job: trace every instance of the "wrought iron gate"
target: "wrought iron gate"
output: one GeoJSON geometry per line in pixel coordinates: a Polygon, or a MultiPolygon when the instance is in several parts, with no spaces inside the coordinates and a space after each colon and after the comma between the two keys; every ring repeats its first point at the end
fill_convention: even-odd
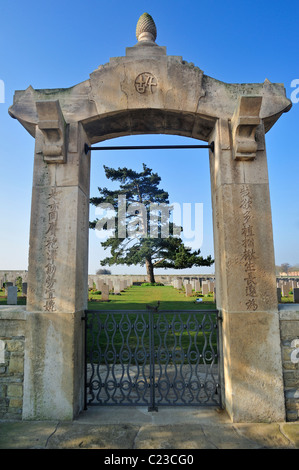
{"type": "Polygon", "coordinates": [[[219,319],[217,310],[178,311],[99,311],[87,310],[85,314],[86,326],[86,406],[97,405],[147,405],[150,410],[157,410],[158,405],[220,405],[219,355],[218,350],[218,323],[219,319]]]}

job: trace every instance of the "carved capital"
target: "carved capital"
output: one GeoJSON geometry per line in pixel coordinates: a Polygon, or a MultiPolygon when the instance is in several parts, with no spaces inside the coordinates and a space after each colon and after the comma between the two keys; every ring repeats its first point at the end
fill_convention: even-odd
{"type": "Polygon", "coordinates": [[[262,101],[262,96],[241,96],[239,100],[237,108],[232,118],[231,124],[232,126],[233,155],[236,160],[251,160],[255,159],[257,150],[256,131],[261,122],[260,112],[262,101]]]}
{"type": "Polygon", "coordinates": [[[37,101],[36,106],[38,117],[38,126],[44,136],[44,143],[42,151],[44,157],[44,161],[48,163],[66,163],[66,132],[67,126],[63,116],[59,101],[55,101],[37,101]]]}

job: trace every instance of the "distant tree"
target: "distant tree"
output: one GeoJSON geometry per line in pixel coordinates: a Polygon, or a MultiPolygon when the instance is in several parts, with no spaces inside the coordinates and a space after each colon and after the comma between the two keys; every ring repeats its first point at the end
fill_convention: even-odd
{"type": "Polygon", "coordinates": [[[281,266],[281,272],[285,272],[287,275],[290,267],[290,264],[288,263],[283,263],[281,266]]]}
{"type": "Polygon", "coordinates": [[[107,269],[103,268],[104,269],[98,269],[96,272],[97,275],[111,275],[111,271],[107,269]]]}
{"type": "Polygon", "coordinates": [[[22,277],[20,276],[18,276],[16,280],[16,285],[20,291],[21,289],[22,291],[22,277]]]}
{"type": "MultiPolygon", "coordinates": [[[[111,255],[100,262],[102,266],[118,264],[146,266],[148,282],[155,283],[154,268],[163,268],[182,269],[194,266],[211,266],[214,261],[210,256],[203,258],[200,254],[200,250],[193,251],[184,245],[177,232],[183,230],[167,220],[167,224],[161,218],[152,220],[151,216],[153,205],[156,209],[163,207],[170,211],[168,197],[168,193],[158,187],[161,180],[157,173],[154,172],[143,163],[143,170],[139,173],[129,168],[118,168],[118,170],[104,166],[106,177],[111,180],[121,183],[118,190],[110,190],[106,188],[98,188],[101,196],[91,198],[90,202],[96,206],[103,204],[114,211],[114,216],[103,219],[105,223],[101,223],[101,228],[105,230],[113,230],[113,235],[100,244],[106,249],[111,248],[111,255]],[[120,208],[120,197],[125,197],[125,205],[126,219],[124,224],[122,215],[125,208],[120,208]],[[127,202],[132,209],[128,209],[129,215],[127,215],[127,202]],[[165,228],[169,229],[165,237],[165,228]]],[[[98,218],[90,223],[90,228],[97,228],[98,218]]]]}

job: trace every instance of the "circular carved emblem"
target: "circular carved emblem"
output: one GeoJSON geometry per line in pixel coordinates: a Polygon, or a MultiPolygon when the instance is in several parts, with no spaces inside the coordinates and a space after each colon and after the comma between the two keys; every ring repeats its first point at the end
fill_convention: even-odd
{"type": "Polygon", "coordinates": [[[137,92],[141,94],[148,93],[153,93],[153,91],[157,85],[157,80],[154,75],[148,72],[143,72],[136,77],[135,82],[135,88],[137,92]]]}

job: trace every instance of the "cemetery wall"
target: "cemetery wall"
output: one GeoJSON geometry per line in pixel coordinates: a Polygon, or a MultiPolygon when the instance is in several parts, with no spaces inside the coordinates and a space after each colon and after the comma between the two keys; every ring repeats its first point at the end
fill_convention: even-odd
{"type": "Polygon", "coordinates": [[[0,419],[9,420],[22,420],[23,395],[24,365],[24,356],[26,316],[25,307],[12,307],[0,306],[0,419]]]}
{"type": "Polygon", "coordinates": [[[28,275],[28,271],[26,270],[0,270],[0,281],[5,282],[11,282],[15,283],[15,282],[18,277],[21,277],[23,282],[27,282],[28,275]]]}
{"type": "Polygon", "coordinates": [[[284,304],[279,306],[281,340],[281,342],[283,369],[284,389],[285,393],[286,413],[287,421],[299,421],[299,305],[284,304]]]}

